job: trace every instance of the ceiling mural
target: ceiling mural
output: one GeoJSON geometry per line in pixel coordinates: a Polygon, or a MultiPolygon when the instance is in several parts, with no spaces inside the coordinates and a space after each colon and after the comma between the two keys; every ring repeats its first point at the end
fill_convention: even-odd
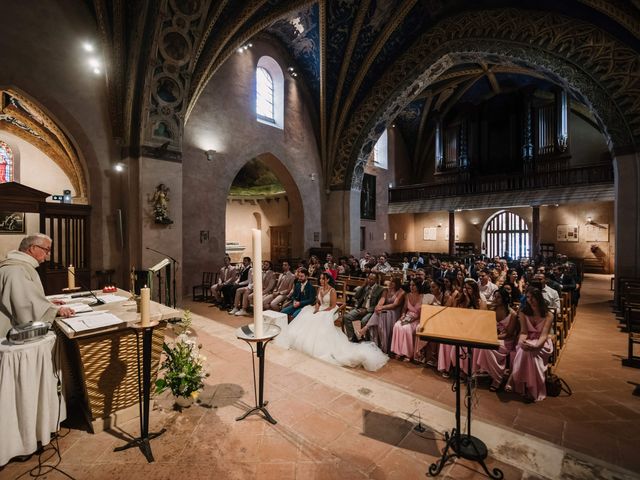
{"type": "Polygon", "coordinates": [[[573,85],[572,93],[593,110],[616,144],[629,144],[640,140],[639,59],[640,43],[640,11],[637,1],[609,0],[477,0],[326,0],[162,0],[141,5],[137,2],[92,0],[110,69],[107,73],[110,109],[115,135],[123,140],[123,152],[137,151],[163,159],[180,161],[184,125],[211,77],[241,47],[262,35],[281,43],[290,56],[292,65],[298,72],[297,82],[304,83],[316,108],[310,108],[319,141],[325,187],[336,189],[360,188],[352,179],[357,165],[366,157],[380,132],[395,119],[408,143],[417,142],[418,108],[437,111],[456,101],[471,101],[497,88],[511,88],[520,73],[564,86],[573,85]],[[456,44],[457,53],[475,55],[475,60],[448,58],[446,50],[456,44]],[[523,9],[521,16],[511,14],[508,5],[523,9]],[[470,70],[463,75],[456,71],[460,68],[470,70]]]}

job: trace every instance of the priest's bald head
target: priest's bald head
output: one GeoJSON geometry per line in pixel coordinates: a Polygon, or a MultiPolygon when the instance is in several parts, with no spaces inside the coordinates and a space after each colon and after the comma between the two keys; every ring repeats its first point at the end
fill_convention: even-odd
{"type": "Polygon", "coordinates": [[[27,254],[36,259],[39,263],[43,263],[45,261],[51,250],[52,239],[48,236],[44,234],[39,233],[25,237],[21,242],[19,247],[19,251],[27,254]]]}

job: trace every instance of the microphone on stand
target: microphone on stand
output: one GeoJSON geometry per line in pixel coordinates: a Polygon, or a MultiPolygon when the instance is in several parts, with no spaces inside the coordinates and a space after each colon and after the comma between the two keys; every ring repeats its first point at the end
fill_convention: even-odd
{"type": "Polygon", "coordinates": [[[79,284],[81,288],[88,291],[88,294],[85,293],[73,294],[70,295],[71,298],[77,298],[89,296],[93,296],[96,301],[88,306],[96,306],[105,304],[105,302],[96,296],[92,290],[88,288],[81,282],[79,277],[75,273],[75,272],[71,270],[67,267],[67,272],[70,272],[77,279],[79,284]]]}

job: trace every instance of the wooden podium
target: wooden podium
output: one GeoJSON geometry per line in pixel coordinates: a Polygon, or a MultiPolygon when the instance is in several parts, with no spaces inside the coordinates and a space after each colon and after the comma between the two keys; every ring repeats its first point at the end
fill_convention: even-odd
{"type": "Polygon", "coordinates": [[[466,405],[467,409],[467,433],[461,433],[460,360],[466,358],[468,362],[468,372],[472,371],[473,348],[497,349],[499,345],[497,334],[495,313],[491,311],[438,306],[422,305],[420,323],[416,332],[421,338],[455,346],[456,361],[454,379],[454,388],[456,395],[456,425],[451,432],[445,432],[446,444],[439,462],[431,464],[429,468],[429,475],[435,476],[439,474],[449,459],[456,457],[463,458],[478,462],[490,478],[498,480],[504,478],[503,471],[494,467],[490,473],[484,461],[488,454],[486,445],[479,439],[471,435],[471,397],[472,389],[471,376],[467,377],[466,405]],[[466,351],[460,348],[466,346],[466,351]]]}

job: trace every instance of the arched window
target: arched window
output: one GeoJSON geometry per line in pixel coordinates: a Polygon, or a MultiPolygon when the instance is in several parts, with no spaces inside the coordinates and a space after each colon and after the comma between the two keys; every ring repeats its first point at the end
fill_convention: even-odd
{"type": "Polygon", "coordinates": [[[284,78],[282,70],[276,61],[272,57],[264,56],[259,59],[256,70],[256,115],[258,122],[273,126],[282,129],[284,125],[284,78]]]}
{"type": "Polygon", "coordinates": [[[385,129],[380,137],[376,143],[374,147],[374,154],[373,158],[374,166],[384,169],[388,169],[388,140],[387,129],[385,129]]]}
{"type": "Polygon", "coordinates": [[[529,257],[530,247],[530,237],[528,227],[526,221],[516,214],[506,211],[501,211],[488,219],[484,228],[484,237],[486,248],[486,254],[491,257],[498,256],[507,256],[512,258],[529,257]]]}
{"type": "Polygon", "coordinates": [[[274,113],[274,103],[273,80],[268,71],[262,67],[258,67],[256,74],[256,108],[257,114],[260,119],[272,122],[275,122],[274,113]]]}
{"type": "Polygon", "coordinates": [[[14,181],[14,160],[13,153],[9,145],[5,142],[0,140],[0,183],[5,183],[14,181]]]}

